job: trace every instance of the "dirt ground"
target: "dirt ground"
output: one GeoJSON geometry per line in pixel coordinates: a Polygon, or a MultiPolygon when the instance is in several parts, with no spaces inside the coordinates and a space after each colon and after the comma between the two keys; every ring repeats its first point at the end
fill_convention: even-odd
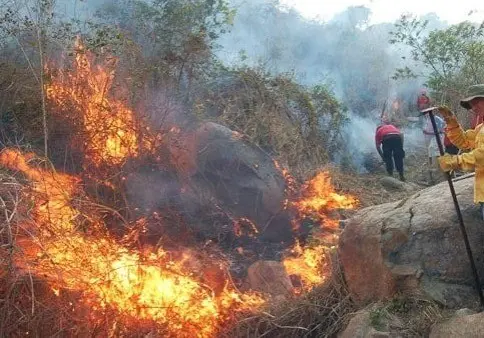
{"type": "MultiPolygon", "coordinates": [[[[389,189],[381,184],[381,179],[387,175],[384,165],[375,150],[375,154],[368,154],[369,161],[373,164],[366,173],[346,172],[334,167],[329,167],[333,183],[338,191],[356,196],[360,202],[360,208],[402,199],[415,192],[395,189],[389,189]]],[[[446,179],[436,163],[431,167],[424,147],[406,151],[406,156],[404,160],[404,166],[406,183],[414,185],[417,190],[422,189],[441,182],[446,179]]],[[[398,174],[394,172],[394,178],[398,178],[398,174]]]]}

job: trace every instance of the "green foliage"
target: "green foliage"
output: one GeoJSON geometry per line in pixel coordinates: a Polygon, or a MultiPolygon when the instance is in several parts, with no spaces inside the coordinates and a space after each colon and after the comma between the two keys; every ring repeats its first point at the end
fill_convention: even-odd
{"type": "Polygon", "coordinates": [[[482,61],[484,57],[484,24],[476,25],[469,22],[463,22],[441,30],[434,30],[427,34],[425,33],[428,23],[409,16],[403,16],[395,26],[390,43],[398,43],[406,45],[410,48],[412,59],[415,64],[413,67],[407,66],[396,70],[395,78],[423,76],[427,78],[427,86],[434,91],[437,100],[443,103],[455,102],[466,90],[469,85],[484,82],[484,65],[482,61]]]}
{"type": "Polygon", "coordinates": [[[371,310],[369,315],[370,319],[370,325],[374,328],[379,331],[384,331],[386,327],[386,323],[388,319],[388,312],[384,309],[386,308],[376,308],[372,310],[371,310]]]}
{"type": "Polygon", "coordinates": [[[400,296],[396,296],[398,297],[393,298],[388,305],[387,308],[388,311],[394,314],[401,313],[406,313],[410,311],[411,309],[411,305],[409,299],[405,297],[400,296]]]}
{"type": "MultiPolygon", "coordinates": [[[[227,69],[214,54],[217,44],[217,39],[229,29],[234,20],[235,12],[225,0],[156,0],[152,1],[132,0],[120,0],[101,7],[94,18],[82,20],[61,16],[52,9],[53,1],[25,1],[25,12],[33,15],[24,17],[15,12],[13,7],[7,6],[0,10],[0,28],[5,38],[5,44],[12,53],[5,53],[1,61],[10,66],[5,68],[5,87],[13,82],[19,89],[15,101],[23,102],[24,107],[7,98],[3,106],[16,114],[16,120],[29,141],[36,144],[37,140],[42,138],[37,127],[29,125],[28,121],[38,121],[41,116],[40,85],[35,83],[42,71],[39,55],[37,32],[41,31],[43,52],[46,56],[63,55],[72,57],[73,45],[77,36],[81,36],[86,48],[95,54],[114,55],[118,57],[117,81],[124,81],[128,86],[129,102],[135,104],[146,99],[142,94],[147,88],[154,91],[162,87],[176,88],[188,111],[192,110],[201,118],[215,120],[243,133],[268,152],[282,156],[284,161],[296,172],[302,173],[328,162],[332,157],[332,151],[342,147],[341,129],[347,120],[346,109],[339,103],[331,89],[325,85],[309,87],[298,84],[291,74],[270,75],[267,68],[249,68],[227,69]],[[31,72],[37,75],[33,78],[28,79],[31,72]]],[[[248,58],[247,52],[241,51],[240,58],[242,62],[248,58]]],[[[348,44],[352,43],[348,34],[348,44]]],[[[53,126],[52,133],[57,132],[53,126]]]]}
{"type": "Polygon", "coordinates": [[[216,40],[227,31],[234,19],[235,11],[229,7],[225,0],[212,0],[208,1],[200,0],[193,1],[185,0],[156,0],[152,2],[137,0],[125,0],[118,3],[103,7],[96,16],[105,22],[120,26],[124,30],[129,33],[137,44],[143,47],[146,63],[151,69],[153,85],[158,86],[162,80],[174,79],[179,88],[183,87],[189,92],[193,86],[193,82],[207,77],[207,73],[214,65],[213,49],[217,47],[216,40]]]}

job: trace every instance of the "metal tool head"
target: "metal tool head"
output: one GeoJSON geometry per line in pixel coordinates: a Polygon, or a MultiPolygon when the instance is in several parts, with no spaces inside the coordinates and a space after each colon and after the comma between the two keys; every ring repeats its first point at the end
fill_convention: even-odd
{"type": "Polygon", "coordinates": [[[428,113],[438,109],[438,107],[436,106],[432,106],[434,107],[430,107],[422,110],[420,112],[421,115],[425,115],[428,114],[428,113]]]}

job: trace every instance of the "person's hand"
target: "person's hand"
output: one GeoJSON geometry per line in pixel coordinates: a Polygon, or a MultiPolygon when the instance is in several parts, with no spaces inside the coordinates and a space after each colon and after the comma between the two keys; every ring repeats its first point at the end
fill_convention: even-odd
{"type": "Polygon", "coordinates": [[[446,153],[442,156],[438,157],[439,164],[442,171],[447,172],[454,170],[459,168],[459,163],[458,156],[456,155],[450,155],[446,153]]]}
{"type": "Polygon", "coordinates": [[[454,118],[454,113],[446,106],[439,106],[438,109],[439,112],[444,119],[444,120],[451,119],[453,116],[454,118]]]}

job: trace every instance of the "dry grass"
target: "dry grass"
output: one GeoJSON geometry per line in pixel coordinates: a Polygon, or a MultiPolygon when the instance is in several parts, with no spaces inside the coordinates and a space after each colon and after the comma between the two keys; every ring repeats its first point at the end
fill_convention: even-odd
{"type": "Polygon", "coordinates": [[[432,325],[440,321],[448,316],[450,312],[435,302],[426,299],[418,298],[412,298],[401,296],[397,296],[393,299],[384,303],[378,303],[371,305],[367,308],[370,313],[370,325],[379,331],[388,332],[393,336],[406,337],[424,337],[428,336],[432,325]]]}
{"type": "MultiPolygon", "coordinates": [[[[133,332],[133,327],[118,317],[116,312],[107,309],[104,316],[92,322],[88,307],[82,306],[81,293],[69,290],[60,290],[59,295],[55,295],[43,276],[34,275],[29,269],[18,265],[18,258],[23,255],[20,243],[22,239],[33,235],[21,224],[28,224],[32,205],[24,190],[28,186],[14,177],[5,174],[0,176],[0,206],[2,206],[0,236],[1,244],[0,259],[0,336],[16,337],[34,334],[38,336],[105,336],[109,335],[134,336],[144,336],[160,330],[151,332],[150,328],[157,327],[155,323],[139,326],[133,332]]],[[[344,284],[343,277],[338,264],[331,264],[333,272],[328,281],[304,297],[291,299],[273,306],[266,311],[253,313],[238,322],[234,327],[222,332],[220,336],[241,337],[246,336],[289,337],[332,336],[344,326],[347,315],[355,309],[344,284]]]]}
{"type": "Polygon", "coordinates": [[[10,337],[23,336],[33,333],[37,334],[55,335],[63,333],[63,328],[68,326],[65,314],[71,317],[68,311],[61,311],[60,301],[48,289],[47,285],[31,274],[29,270],[19,268],[16,264],[16,257],[22,253],[17,241],[26,234],[27,230],[22,228],[23,221],[29,217],[31,204],[22,192],[24,184],[12,176],[1,173],[0,178],[0,296],[0,336],[10,337]]]}
{"type": "Polygon", "coordinates": [[[344,327],[349,318],[349,314],[355,311],[355,307],[346,288],[342,272],[337,261],[333,256],[332,274],[326,282],[303,297],[287,300],[283,302],[274,304],[264,311],[258,312],[240,320],[234,327],[229,329],[222,334],[223,337],[332,337],[344,327]]]}
{"type": "Polygon", "coordinates": [[[10,175],[0,171],[0,337],[23,337],[31,335],[39,337],[75,336],[87,337],[99,335],[105,337],[109,333],[121,332],[125,329],[116,317],[116,313],[107,312],[105,317],[95,321],[90,320],[88,307],[79,306],[81,293],[63,289],[57,296],[42,274],[34,274],[27,264],[23,264],[24,250],[29,247],[27,243],[35,237],[35,229],[29,226],[33,221],[32,215],[34,203],[29,194],[28,183],[23,178],[10,175]]]}
{"type": "MultiPolygon", "coordinates": [[[[322,169],[329,171],[334,187],[340,192],[354,195],[360,200],[360,207],[366,207],[400,200],[406,198],[417,190],[422,189],[430,185],[426,153],[424,148],[418,148],[411,151],[407,151],[407,155],[405,159],[405,175],[407,183],[414,185],[415,189],[407,191],[405,190],[396,190],[386,189],[381,183],[381,179],[387,175],[383,164],[378,167],[371,173],[357,173],[350,171],[343,171],[338,167],[333,165],[329,165],[322,169]]],[[[443,175],[433,175],[436,179],[434,184],[444,179],[443,175]]]]}
{"type": "Polygon", "coordinates": [[[208,91],[205,98],[196,105],[196,113],[202,119],[210,119],[222,124],[244,135],[249,140],[271,154],[276,154],[282,165],[287,166],[294,176],[301,177],[305,171],[328,162],[331,149],[341,146],[340,131],[345,119],[345,114],[343,109],[330,91],[324,90],[310,90],[299,85],[289,77],[284,76],[272,77],[259,70],[246,69],[235,72],[229,72],[214,85],[208,91]]]}

